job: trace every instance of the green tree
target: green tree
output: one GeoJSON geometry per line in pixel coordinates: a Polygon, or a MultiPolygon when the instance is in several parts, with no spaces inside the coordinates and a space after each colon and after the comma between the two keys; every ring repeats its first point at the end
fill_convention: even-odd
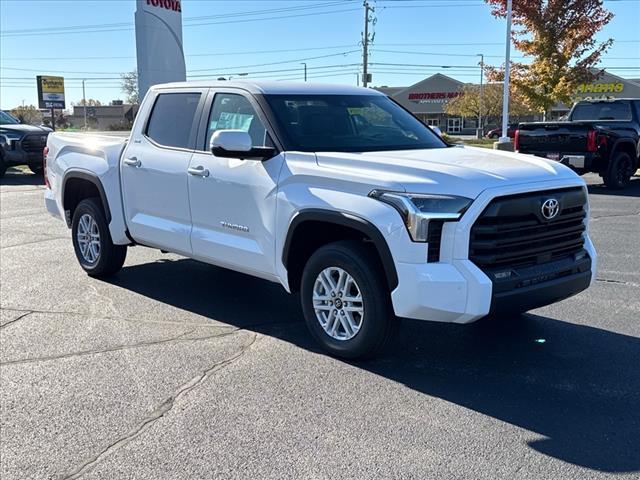
{"type": "MultiPolygon", "coordinates": [[[[482,86],[471,84],[464,85],[461,90],[461,95],[447,102],[444,107],[445,113],[454,116],[458,116],[472,118],[478,118],[482,106],[482,122],[485,126],[490,118],[497,118],[501,115],[503,96],[502,91],[503,87],[501,83],[490,83],[482,86]]],[[[533,113],[531,109],[525,104],[520,96],[513,90],[510,96],[510,114],[513,116],[521,116],[533,113]]]]}
{"type": "MultiPolygon", "coordinates": [[[[512,37],[513,45],[531,62],[512,62],[511,81],[517,93],[521,95],[526,104],[535,111],[548,114],[552,106],[560,102],[569,103],[579,84],[593,80],[600,72],[595,68],[603,54],[613,43],[612,38],[600,43],[595,40],[595,34],[599,31],[613,18],[613,14],[604,8],[602,0],[515,0],[512,7],[513,26],[512,37]]],[[[485,0],[492,8],[492,15],[502,18],[506,16],[506,0],[485,0]]],[[[503,69],[489,67],[489,75],[492,80],[500,80],[504,77],[503,69]]]]}
{"type": "Polygon", "coordinates": [[[125,94],[127,103],[134,104],[139,104],[138,82],[138,78],[137,71],[133,71],[127,73],[121,74],[122,90],[125,94]]]}

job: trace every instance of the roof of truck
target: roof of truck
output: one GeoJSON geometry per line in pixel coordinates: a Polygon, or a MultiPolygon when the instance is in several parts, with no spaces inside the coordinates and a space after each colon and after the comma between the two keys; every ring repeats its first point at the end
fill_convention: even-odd
{"type": "Polygon", "coordinates": [[[177,82],[155,85],[152,89],[185,88],[210,88],[214,87],[242,89],[254,94],[338,94],[361,95],[384,95],[381,93],[372,89],[348,85],[316,83],[312,82],[294,82],[238,80],[225,81],[205,80],[199,81],[177,82]]]}

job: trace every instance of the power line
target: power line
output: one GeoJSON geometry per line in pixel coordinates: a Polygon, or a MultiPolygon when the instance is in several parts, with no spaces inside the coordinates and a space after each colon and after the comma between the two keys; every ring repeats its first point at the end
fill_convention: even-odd
{"type": "MultiPolygon", "coordinates": [[[[248,19],[194,23],[182,26],[185,28],[188,27],[228,24],[244,23],[249,22],[275,20],[279,20],[287,18],[293,18],[351,12],[360,10],[356,8],[344,9],[328,11],[323,11],[307,13],[248,19]]],[[[78,29],[65,29],[65,27],[59,27],[58,29],[45,32],[19,33],[4,33],[0,34],[1,37],[14,37],[52,35],[65,35],[87,33],[103,33],[119,31],[133,31],[133,26],[123,28],[92,28],[88,27],[84,30],[78,29]]]]}
{"type": "MultiPolygon", "coordinates": [[[[200,57],[219,56],[244,55],[259,54],[282,53],[319,50],[327,50],[350,47],[356,47],[356,44],[339,45],[320,47],[313,47],[289,49],[262,50],[242,51],[233,51],[210,53],[198,53],[185,55],[185,57],[200,57]]],[[[96,56],[90,57],[17,57],[3,58],[3,60],[12,61],[51,60],[65,60],[69,61],[82,60],[95,60],[96,56]]],[[[100,60],[107,59],[135,59],[137,56],[99,56],[100,60]]]]}
{"type": "MultiPolygon", "coordinates": [[[[343,4],[343,2],[337,1],[298,6],[290,7],[283,7],[272,9],[260,10],[203,16],[187,17],[183,18],[183,24],[200,20],[222,18],[228,18],[240,16],[254,15],[258,15],[266,13],[277,13],[283,11],[291,11],[311,9],[329,7],[343,4]]],[[[135,25],[133,22],[121,22],[117,23],[110,23],[86,25],[77,25],[54,27],[44,27],[29,29],[25,29],[5,30],[4,33],[44,33],[64,29],[66,30],[79,29],[110,28],[121,27],[123,26],[128,27],[135,25]]]]}

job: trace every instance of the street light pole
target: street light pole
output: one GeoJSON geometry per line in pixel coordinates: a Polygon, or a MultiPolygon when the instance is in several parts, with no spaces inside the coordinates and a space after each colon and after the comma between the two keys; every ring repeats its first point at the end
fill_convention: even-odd
{"type": "Polygon", "coordinates": [[[509,101],[510,79],[510,53],[511,37],[512,15],[512,0],[507,0],[507,20],[506,41],[505,64],[505,73],[503,89],[503,100],[502,123],[502,134],[497,143],[509,143],[510,139],[507,134],[509,117],[509,101]]]}
{"type": "Polygon", "coordinates": [[[478,125],[478,129],[477,134],[478,138],[482,138],[483,136],[482,114],[483,108],[483,81],[484,59],[484,54],[477,54],[480,58],[480,69],[481,67],[480,76],[480,83],[479,102],[478,125]]]}
{"type": "Polygon", "coordinates": [[[301,62],[302,65],[304,65],[304,81],[307,82],[307,64],[305,62],[301,62]]]}
{"type": "Polygon", "coordinates": [[[83,97],[83,101],[84,107],[83,105],[84,115],[84,130],[87,131],[87,107],[85,89],[85,79],[82,80],[83,97]]]}

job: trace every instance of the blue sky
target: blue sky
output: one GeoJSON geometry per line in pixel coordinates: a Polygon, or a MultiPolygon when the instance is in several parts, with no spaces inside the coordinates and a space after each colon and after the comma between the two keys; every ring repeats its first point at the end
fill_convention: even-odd
{"type": "MultiPolygon", "coordinates": [[[[182,0],[185,54],[188,74],[216,77],[244,72],[255,78],[302,80],[303,62],[307,62],[310,80],[355,84],[361,61],[360,37],[363,25],[362,1],[341,0],[273,1],[263,0],[182,0]]],[[[106,102],[123,97],[118,78],[120,73],[135,69],[134,0],[0,0],[0,105],[4,110],[23,103],[36,104],[35,76],[41,73],[65,76],[67,103],[82,99],[81,78],[87,78],[87,97],[106,102]]],[[[373,85],[406,86],[439,71],[462,81],[478,81],[477,53],[484,53],[486,63],[499,64],[504,55],[505,22],[491,17],[489,8],[480,0],[370,0],[376,8],[375,40],[371,50],[373,85]],[[421,65],[425,66],[374,65],[377,63],[421,65]]],[[[617,41],[601,62],[611,72],[627,78],[640,78],[640,0],[609,0],[604,3],[616,16],[600,34],[600,38],[613,38],[617,41]]]]}

